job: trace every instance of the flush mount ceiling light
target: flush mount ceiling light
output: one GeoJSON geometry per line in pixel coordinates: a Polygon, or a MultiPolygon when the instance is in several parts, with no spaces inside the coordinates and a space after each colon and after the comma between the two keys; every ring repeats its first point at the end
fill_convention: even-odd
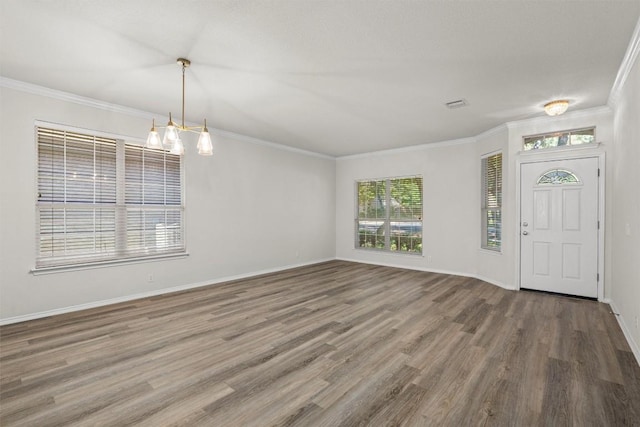
{"type": "Polygon", "coordinates": [[[563,114],[568,109],[569,101],[567,100],[554,100],[544,105],[544,110],[548,116],[557,116],[563,114]]]}
{"type": "Polygon", "coordinates": [[[171,113],[169,113],[169,123],[165,126],[157,126],[165,129],[164,137],[161,139],[155,125],[155,118],[154,120],[146,142],[146,147],[158,149],[167,148],[173,154],[180,155],[184,154],[184,147],[180,135],[181,132],[192,132],[200,134],[199,139],[197,144],[198,154],[208,156],[213,155],[213,149],[210,135],[206,125],[206,119],[204,119],[204,125],[193,127],[185,126],[185,70],[191,63],[188,59],[182,58],[178,58],[177,63],[181,65],[182,71],[182,117],[181,124],[177,124],[172,120],[171,113]]]}

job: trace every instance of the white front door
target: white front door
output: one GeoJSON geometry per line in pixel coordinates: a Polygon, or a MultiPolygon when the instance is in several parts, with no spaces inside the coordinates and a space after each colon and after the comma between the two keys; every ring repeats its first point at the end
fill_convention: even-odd
{"type": "Polygon", "coordinates": [[[598,158],[584,158],[583,159],[563,160],[521,164],[521,217],[520,221],[521,263],[521,288],[540,290],[588,297],[597,298],[598,250],[598,158]]]}

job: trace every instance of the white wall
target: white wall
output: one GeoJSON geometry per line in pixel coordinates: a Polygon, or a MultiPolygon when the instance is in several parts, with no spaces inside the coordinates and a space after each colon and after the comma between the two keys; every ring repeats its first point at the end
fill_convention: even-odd
{"type": "Polygon", "coordinates": [[[640,299],[640,61],[637,57],[620,92],[614,107],[614,134],[615,156],[612,163],[612,191],[613,206],[610,224],[612,237],[611,253],[612,275],[612,304],[620,313],[619,319],[639,361],[640,361],[640,299]]]}
{"type": "Polygon", "coordinates": [[[474,139],[468,139],[449,143],[339,158],[336,163],[336,256],[340,259],[475,276],[476,252],[480,242],[479,221],[480,190],[478,185],[480,170],[480,160],[475,156],[474,139]],[[423,175],[423,255],[399,254],[355,248],[354,220],[355,216],[355,180],[382,178],[409,175],[423,175]]]}
{"type": "Polygon", "coordinates": [[[29,272],[34,266],[36,247],[35,229],[36,149],[34,138],[34,121],[40,120],[93,130],[144,138],[150,124],[146,117],[112,111],[2,87],[0,91],[0,290],[0,322],[12,321],[76,306],[87,306],[178,287],[209,283],[227,278],[335,258],[335,159],[301,153],[243,140],[218,137],[214,157],[200,157],[195,152],[195,144],[187,144],[185,157],[186,187],[186,235],[189,257],[35,276],[29,272]],[[151,273],[154,277],[153,282],[147,281],[151,273]]]}

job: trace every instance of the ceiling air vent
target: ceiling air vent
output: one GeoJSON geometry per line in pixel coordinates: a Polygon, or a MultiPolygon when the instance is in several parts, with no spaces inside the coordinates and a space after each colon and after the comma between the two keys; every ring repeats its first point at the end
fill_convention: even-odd
{"type": "Polygon", "coordinates": [[[447,108],[452,109],[460,108],[468,105],[467,101],[464,99],[460,99],[458,100],[452,101],[445,104],[447,108]]]}

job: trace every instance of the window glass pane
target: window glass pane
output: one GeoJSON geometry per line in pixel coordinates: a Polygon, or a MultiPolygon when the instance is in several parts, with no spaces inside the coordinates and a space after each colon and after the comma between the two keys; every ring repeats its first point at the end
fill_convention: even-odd
{"type": "Polygon", "coordinates": [[[144,181],[143,168],[143,151],[141,147],[126,145],[125,148],[125,202],[127,205],[134,204],[141,204],[143,200],[143,185],[144,181]]]}
{"type": "Polygon", "coordinates": [[[155,251],[157,242],[156,229],[156,225],[164,226],[165,220],[165,214],[164,210],[156,210],[140,208],[132,208],[127,210],[127,251],[130,253],[143,253],[155,251]]]}
{"type": "Polygon", "coordinates": [[[384,249],[385,241],[385,232],[384,221],[358,221],[358,233],[359,239],[358,246],[362,248],[369,248],[384,249]]]}
{"type": "Polygon", "coordinates": [[[481,209],[482,221],[482,236],[481,247],[485,249],[497,250],[501,250],[501,216],[502,194],[502,154],[500,153],[483,158],[481,163],[482,175],[482,205],[481,209]]]}
{"type": "Polygon", "coordinates": [[[557,184],[562,184],[579,183],[580,181],[576,175],[569,171],[560,169],[556,169],[547,172],[538,178],[537,183],[538,185],[557,184]]]}
{"type": "Polygon", "coordinates": [[[113,255],[115,251],[115,208],[86,208],[82,207],[74,208],[44,208],[39,210],[40,229],[39,242],[39,252],[41,257],[54,259],[59,258],[63,259],[59,264],[73,263],[73,259],[99,259],[106,255],[113,255]],[[72,262],[63,260],[68,257],[72,257],[72,262]]]}
{"type": "Polygon", "coordinates": [[[541,138],[525,138],[523,147],[525,151],[536,149],[536,146],[539,146],[541,138]]]}
{"type": "Polygon", "coordinates": [[[182,205],[181,165],[179,156],[170,154],[160,150],[149,150],[139,146],[127,145],[125,149],[126,185],[126,191],[125,200],[127,204],[162,205],[182,205]]]}
{"type": "Polygon", "coordinates": [[[165,178],[164,174],[165,170],[164,161],[164,153],[161,151],[144,150],[144,165],[143,169],[144,183],[144,193],[143,204],[164,204],[165,198],[165,178]]]}
{"type": "Polygon", "coordinates": [[[64,174],[64,133],[51,131],[49,132],[44,132],[38,131],[38,184],[39,200],[45,202],[64,202],[65,185],[64,174]]]}
{"type": "Polygon", "coordinates": [[[95,203],[110,203],[112,204],[116,202],[116,148],[115,143],[109,144],[97,141],[95,147],[96,152],[95,169],[95,203]]]}
{"type": "Polygon", "coordinates": [[[169,208],[165,212],[165,223],[160,225],[156,225],[156,230],[157,248],[170,248],[174,249],[183,247],[183,239],[182,232],[183,228],[182,223],[182,208],[173,209],[169,208]]]}
{"type": "Polygon", "coordinates": [[[394,222],[396,221],[390,223],[391,237],[391,243],[390,250],[395,251],[422,252],[422,221],[412,221],[394,222]]]}
{"type": "Polygon", "coordinates": [[[38,218],[36,267],[78,264],[93,261],[100,261],[184,251],[183,197],[181,159],[162,150],[153,150],[114,139],[60,130],[37,127],[38,162],[38,194],[36,205],[38,218]]]}
{"type": "Polygon", "coordinates": [[[152,208],[141,207],[127,209],[127,249],[130,254],[141,253],[146,253],[148,254],[169,249],[179,249],[183,248],[182,229],[182,212],[181,208],[175,209],[152,208]]]}
{"type": "Polygon", "coordinates": [[[556,147],[558,144],[558,139],[559,137],[555,135],[551,135],[549,136],[545,136],[542,140],[542,144],[539,148],[545,148],[556,147]]]}
{"type": "Polygon", "coordinates": [[[41,257],[52,257],[58,255],[64,255],[65,245],[65,228],[64,223],[65,213],[63,208],[48,208],[46,209],[40,209],[39,214],[40,227],[39,242],[39,252],[41,257]]]}
{"type": "Polygon", "coordinates": [[[592,129],[587,129],[575,132],[571,134],[571,138],[570,143],[572,145],[577,145],[589,143],[593,143],[595,140],[595,128],[590,128],[592,129]]]}
{"type": "Polygon", "coordinates": [[[386,185],[385,181],[367,181],[367,182],[358,182],[358,213],[359,218],[386,218],[386,185]]]}
{"type": "Polygon", "coordinates": [[[390,217],[394,219],[416,220],[420,221],[422,218],[422,179],[414,177],[408,178],[392,179],[390,189],[391,193],[390,206],[390,217]]]}
{"type": "Polygon", "coordinates": [[[500,249],[501,243],[501,211],[496,209],[497,210],[486,210],[486,248],[493,249],[500,249]]]}
{"type": "Polygon", "coordinates": [[[358,211],[356,247],[395,251],[413,252],[422,253],[422,216],[423,212],[422,199],[422,177],[407,177],[381,180],[363,181],[357,183],[358,211]]]}
{"type": "Polygon", "coordinates": [[[95,213],[96,234],[95,237],[96,253],[115,254],[116,246],[116,208],[96,208],[95,213]]]}
{"type": "Polygon", "coordinates": [[[526,151],[531,150],[551,148],[565,146],[577,145],[595,142],[595,127],[589,128],[567,131],[563,131],[546,134],[523,137],[523,149],[526,151]]]}

